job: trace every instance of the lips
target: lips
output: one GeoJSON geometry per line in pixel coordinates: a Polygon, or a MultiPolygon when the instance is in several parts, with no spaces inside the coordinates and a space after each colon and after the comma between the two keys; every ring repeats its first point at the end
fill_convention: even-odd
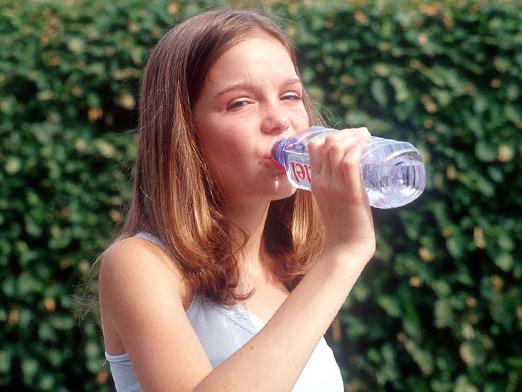
{"type": "Polygon", "coordinates": [[[275,168],[281,173],[285,173],[286,171],[284,167],[281,164],[275,160],[271,158],[270,160],[274,167],[275,168]]]}
{"type": "Polygon", "coordinates": [[[274,169],[275,169],[280,173],[286,173],[286,171],[285,167],[281,165],[278,161],[274,159],[274,149],[278,143],[275,143],[272,147],[270,151],[266,154],[264,156],[265,159],[270,161],[270,163],[274,169]]]}

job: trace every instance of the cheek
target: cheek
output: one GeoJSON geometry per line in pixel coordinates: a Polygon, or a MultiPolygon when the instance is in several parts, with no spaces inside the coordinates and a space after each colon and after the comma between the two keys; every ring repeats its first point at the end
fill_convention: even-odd
{"type": "Polygon", "coordinates": [[[199,141],[204,156],[207,160],[213,156],[220,153],[224,146],[228,144],[227,139],[226,125],[222,124],[216,119],[211,118],[206,121],[197,122],[199,141]]]}
{"type": "Polygon", "coordinates": [[[201,136],[202,143],[206,146],[206,150],[211,154],[227,155],[227,159],[235,159],[239,155],[245,154],[246,150],[250,148],[252,141],[249,135],[253,135],[252,129],[255,116],[251,115],[239,118],[237,115],[233,118],[227,118],[227,116],[215,116],[206,128],[202,128],[203,132],[201,136]]]}
{"type": "Polygon", "coordinates": [[[216,134],[207,142],[206,149],[209,155],[216,155],[225,156],[229,159],[235,159],[243,155],[248,147],[247,143],[248,141],[241,138],[236,134],[231,134],[235,131],[228,128],[227,132],[216,134]]]}
{"type": "Polygon", "coordinates": [[[244,167],[248,158],[248,150],[249,148],[248,141],[244,138],[239,137],[239,130],[224,126],[224,128],[216,129],[207,129],[207,133],[200,139],[204,160],[208,163],[214,175],[220,175],[240,170],[244,167]]]}
{"type": "Polygon", "coordinates": [[[304,104],[301,104],[297,109],[296,107],[293,113],[292,113],[296,127],[299,130],[305,129],[312,125],[310,122],[310,119],[308,114],[304,106],[304,104]]]}

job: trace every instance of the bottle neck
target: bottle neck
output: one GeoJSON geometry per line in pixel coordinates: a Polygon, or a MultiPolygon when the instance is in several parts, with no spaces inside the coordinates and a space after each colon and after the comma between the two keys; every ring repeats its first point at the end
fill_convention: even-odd
{"type": "Polygon", "coordinates": [[[283,153],[283,149],[287,139],[283,139],[275,143],[272,149],[272,159],[284,168],[286,168],[286,163],[285,154],[283,153]]]}

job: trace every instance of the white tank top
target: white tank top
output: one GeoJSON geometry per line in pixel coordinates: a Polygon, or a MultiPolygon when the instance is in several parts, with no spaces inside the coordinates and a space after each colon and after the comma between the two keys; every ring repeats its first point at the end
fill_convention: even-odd
{"type": "MultiPolygon", "coordinates": [[[[229,307],[219,305],[202,296],[195,295],[186,313],[188,318],[198,337],[206,353],[213,368],[218,366],[246,343],[264,327],[264,323],[239,303],[229,307]]],[[[310,392],[314,391],[335,392],[340,392],[344,391],[340,370],[336,362],[332,351],[323,337],[321,338],[294,387],[292,392],[310,392]]],[[[127,353],[115,355],[104,352],[109,365],[117,392],[143,392],[138,381],[127,353]]],[[[162,247],[164,246],[157,237],[142,232],[135,236],[149,240],[162,247]]]]}

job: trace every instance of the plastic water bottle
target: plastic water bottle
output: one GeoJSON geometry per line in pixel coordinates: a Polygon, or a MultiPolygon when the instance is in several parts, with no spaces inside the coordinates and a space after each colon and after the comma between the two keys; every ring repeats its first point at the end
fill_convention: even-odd
{"type": "MultiPolygon", "coordinates": [[[[425,169],[420,154],[416,148],[409,143],[372,136],[368,145],[367,151],[362,155],[359,165],[362,179],[369,198],[370,205],[377,208],[386,209],[399,207],[407,204],[418,198],[424,190],[426,182],[425,169]]],[[[273,159],[284,168],[291,183],[301,189],[310,190],[312,178],[307,145],[313,139],[337,130],[318,126],[314,126],[285,139],[281,140],[274,145],[272,152],[273,159]]]]}

